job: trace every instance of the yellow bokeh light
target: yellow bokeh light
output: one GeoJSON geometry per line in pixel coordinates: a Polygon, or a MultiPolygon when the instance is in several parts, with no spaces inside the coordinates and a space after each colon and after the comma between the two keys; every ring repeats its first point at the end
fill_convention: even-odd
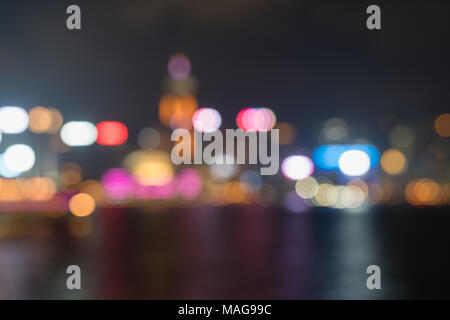
{"type": "Polygon", "coordinates": [[[437,134],[443,137],[450,137],[450,115],[448,112],[437,117],[435,121],[435,129],[437,134]]]}
{"type": "Polygon", "coordinates": [[[317,181],[312,177],[308,177],[308,178],[297,181],[295,188],[296,192],[301,198],[306,199],[310,199],[314,197],[317,193],[319,190],[319,185],[317,181]]]}
{"type": "Polygon", "coordinates": [[[125,166],[133,175],[139,183],[148,186],[161,186],[166,185],[174,178],[174,171],[170,156],[166,153],[161,151],[136,151],[127,156],[125,160],[125,166]]]}
{"type": "Polygon", "coordinates": [[[406,169],[406,165],[407,163],[406,158],[402,152],[396,149],[390,149],[386,151],[382,154],[381,161],[381,166],[384,172],[391,175],[397,175],[402,173],[406,169]]]}
{"type": "Polygon", "coordinates": [[[96,207],[96,205],[95,201],[93,197],[87,194],[83,193],[79,193],[71,198],[69,202],[69,209],[72,214],[78,217],[85,217],[91,215],[94,211],[96,207]]]}
{"type": "Polygon", "coordinates": [[[366,195],[362,189],[354,185],[349,185],[345,187],[341,190],[340,196],[340,200],[343,206],[347,208],[358,208],[364,203],[366,195]]]}
{"type": "Polygon", "coordinates": [[[327,207],[335,205],[338,200],[338,196],[339,196],[337,188],[333,185],[326,183],[319,185],[319,189],[315,197],[314,198],[316,202],[319,206],[327,206],[327,207]]]}

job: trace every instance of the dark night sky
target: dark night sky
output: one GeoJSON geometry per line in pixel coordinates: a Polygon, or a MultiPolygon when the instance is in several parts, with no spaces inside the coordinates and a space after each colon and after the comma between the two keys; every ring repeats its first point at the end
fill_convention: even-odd
{"type": "Polygon", "coordinates": [[[268,106],[273,108],[281,121],[291,121],[296,124],[306,145],[313,146],[320,123],[332,117],[342,117],[351,123],[360,123],[375,131],[376,120],[384,113],[395,113],[406,123],[425,117],[432,117],[449,110],[449,59],[450,1],[267,1],[251,0],[203,1],[83,0],[74,1],[38,0],[0,0],[0,105],[19,105],[28,109],[36,105],[55,106],[62,110],[66,120],[122,120],[130,126],[132,135],[145,125],[158,123],[157,106],[160,97],[168,59],[173,53],[182,52],[189,56],[199,84],[197,95],[200,105],[215,105],[223,114],[227,125],[232,128],[237,111],[246,106],[268,106]],[[366,9],[369,4],[380,4],[382,11],[382,31],[370,31],[365,28],[366,9]],[[66,7],[77,3],[82,9],[82,30],[75,32],[66,30],[66,7]]]}

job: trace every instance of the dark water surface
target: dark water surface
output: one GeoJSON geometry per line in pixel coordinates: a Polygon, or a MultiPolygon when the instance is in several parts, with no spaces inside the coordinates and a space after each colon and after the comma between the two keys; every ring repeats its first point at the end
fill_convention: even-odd
{"type": "Polygon", "coordinates": [[[239,207],[207,208],[173,209],[160,212],[145,212],[140,209],[102,209],[83,221],[94,226],[88,235],[74,231],[72,218],[48,218],[36,215],[0,215],[0,299],[103,299],[107,298],[122,299],[387,299],[410,298],[450,298],[450,277],[450,213],[448,209],[375,208],[368,212],[353,213],[327,209],[301,214],[291,214],[279,208],[239,207]],[[74,264],[80,266],[82,271],[82,290],[77,292],[66,289],[66,267],[74,264]],[[373,264],[381,266],[382,290],[368,290],[366,286],[366,267],[373,264]]]}

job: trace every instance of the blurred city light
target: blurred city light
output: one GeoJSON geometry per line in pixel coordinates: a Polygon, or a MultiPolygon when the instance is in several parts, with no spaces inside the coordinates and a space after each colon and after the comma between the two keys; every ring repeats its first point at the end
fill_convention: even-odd
{"type": "Polygon", "coordinates": [[[267,131],[272,129],[276,124],[276,117],[274,113],[271,109],[265,108],[247,108],[240,111],[237,116],[236,120],[237,126],[241,129],[245,131],[267,131]]]}
{"type": "Polygon", "coordinates": [[[220,114],[216,109],[210,108],[201,108],[196,111],[192,118],[192,122],[195,129],[199,132],[207,133],[211,133],[217,131],[220,127],[222,123],[222,118],[220,114]]]}
{"type": "Polygon", "coordinates": [[[196,198],[199,194],[201,190],[203,183],[201,176],[197,172],[196,170],[188,168],[190,169],[183,169],[179,174],[177,178],[177,190],[181,197],[186,200],[191,200],[196,198]]]}
{"type": "Polygon", "coordinates": [[[168,94],[163,96],[160,100],[159,105],[159,114],[160,120],[162,124],[173,129],[180,127],[181,128],[190,129],[192,125],[192,117],[199,106],[195,97],[191,95],[185,95],[179,96],[171,94],[168,94]]]}
{"type": "Polygon", "coordinates": [[[297,182],[295,186],[295,189],[298,196],[304,199],[310,199],[316,196],[319,190],[319,185],[317,181],[313,177],[309,177],[298,181],[297,182]]]}
{"type": "Polygon", "coordinates": [[[7,148],[4,154],[4,162],[7,168],[12,171],[19,172],[25,172],[29,170],[34,166],[35,160],[35,154],[32,148],[26,145],[22,144],[16,144],[18,145],[13,145],[7,148]]]}
{"type": "Polygon", "coordinates": [[[70,199],[69,204],[69,209],[72,214],[78,217],[85,217],[90,215],[95,211],[96,205],[95,201],[92,196],[82,193],[80,193],[75,195],[70,199]]]}
{"type": "Polygon", "coordinates": [[[63,142],[69,146],[75,147],[80,146],[88,146],[94,144],[97,138],[97,129],[94,124],[86,121],[75,121],[64,124],[61,130],[61,138],[63,142]]]}
{"type": "Polygon", "coordinates": [[[184,80],[190,75],[191,69],[191,64],[189,60],[185,55],[181,54],[176,54],[170,58],[168,65],[168,70],[169,74],[174,80],[178,80],[179,81],[184,80]]]}
{"type": "Polygon", "coordinates": [[[0,108],[0,131],[6,134],[19,134],[23,132],[27,129],[29,122],[29,118],[28,114],[24,109],[20,107],[7,106],[0,108]]]}
{"type": "Polygon", "coordinates": [[[446,114],[442,114],[436,118],[435,123],[435,129],[437,134],[443,137],[450,137],[450,114],[448,113],[444,113],[446,114]]]}
{"type": "Polygon", "coordinates": [[[15,178],[21,175],[22,172],[11,170],[6,164],[4,158],[4,153],[2,154],[0,154],[0,176],[4,178],[15,178]]]}
{"type": "Polygon", "coordinates": [[[128,129],[123,123],[114,121],[105,121],[100,123],[96,126],[98,134],[97,135],[97,143],[101,145],[108,146],[116,146],[125,143],[128,138],[128,129]]]}
{"type": "Polygon", "coordinates": [[[314,165],[310,158],[305,156],[297,155],[293,155],[295,156],[290,156],[283,161],[281,168],[284,176],[292,180],[299,180],[304,179],[312,175],[314,171],[314,165]]]}
{"type": "Polygon", "coordinates": [[[162,186],[167,184],[174,178],[174,172],[172,162],[170,157],[167,153],[160,151],[135,151],[127,156],[124,162],[125,166],[133,175],[137,182],[145,186],[162,186]]]}
{"type": "Polygon", "coordinates": [[[340,171],[344,174],[348,176],[361,176],[366,174],[369,170],[371,165],[369,156],[364,151],[358,150],[350,150],[344,152],[339,158],[338,162],[340,171]]]}
{"type": "Polygon", "coordinates": [[[110,169],[105,172],[102,177],[101,182],[104,192],[106,198],[115,202],[120,202],[132,198],[134,194],[135,190],[135,183],[132,175],[125,170],[118,168],[110,169]]]}
{"type": "Polygon", "coordinates": [[[35,107],[29,111],[29,129],[34,133],[44,133],[50,130],[52,123],[52,114],[50,110],[46,108],[42,107],[35,107]]]}
{"type": "Polygon", "coordinates": [[[406,158],[404,154],[400,150],[394,149],[389,149],[382,154],[381,160],[380,164],[384,172],[391,175],[396,175],[400,174],[406,170],[407,164],[406,158]]]}
{"type": "Polygon", "coordinates": [[[360,145],[357,144],[353,145],[323,145],[316,148],[313,153],[312,158],[316,167],[322,170],[339,170],[339,160],[343,153],[350,150],[357,150],[361,151],[365,153],[369,156],[370,160],[370,167],[372,168],[376,166],[379,162],[380,158],[380,154],[378,150],[375,146],[371,145],[360,145]]]}

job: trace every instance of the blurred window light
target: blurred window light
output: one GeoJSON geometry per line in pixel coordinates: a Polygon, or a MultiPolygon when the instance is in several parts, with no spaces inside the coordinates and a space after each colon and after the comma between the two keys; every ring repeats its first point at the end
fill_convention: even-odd
{"type": "Polygon", "coordinates": [[[350,150],[343,153],[340,157],[338,162],[340,171],[344,174],[348,176],[363,176],[369,171],[370,167],[370,159],[367,153],[363,151],[359,150],[350,150]]]}
{"type": "Polygon", "coordinates": [[[436,118],[435,123],[435,129],[437,134],[443,137],[450,137],[450,114],[448,113],[444,113],[446,114],[442,114],[436,118]]]}
{"type": "Polygon", "coordinates": [[[312,161],[309,157],[305,156],[297,155],[293,155],[295,156],[290,156],[285,159],[282,164],[281,168],[283,173],[286,178],[293,180],[299,180],[304,179],[312,175],[314,171],[314,165],[312,161]]]}
{"type": "Polygon", "coordinates": [[[123,123],[115,121],[105,121],[100,123],[96,125],[97,131],[97,143],[104,146],[116,146],[124,144],[128,138],[128,129],[123,123]]]}
{"type": "Polygon", "coordinates": [[[63,142],[69,146],[88,146],[94,144],[97,138],[97,129],[94,124],[86,121],[72,121],[74,122],[69,122],[64,125],[61,130],[61,138],[63,142]]]}
{"type": "Polygon", "coordinates": [[[201,108],[195,112],[192,118],[192,122],[195,129],[199,132],[207,133],[211,133],[217,131],[220,127],[222,123],[222,118],[220,114],[216,109],[210,108],[201,108]]]}
{"type": "Polygon", "coordinates": [[[18,134],[24,132],[28,127],[29,121],[29,117],[27,112],[23,108],[19,107],[6,106],[0,108],[0,131],[7,134],[18,134]]]}
{"type": "Polygon", "coordinates": [[[191,65],[190,61],[187,56],[186,56],[182,54],[175,54],[169,59],[168,68],[169,75],[170,75],[172,79],[180,81],[184,80],[189,77],[189,76],[191,72],[191,65]]]}
{"type": "Polygon", "coordinates": [[[370,159],[370,167],[372,168],[376,166],[379,162],[380,158],[380,154],[378,150],[375,146],[371,145],[359,144],[353,145],[323,145],[316,148],[312,154],[312,158],[316,167],[322,170],[339,170],[339,159],[345,151],[353,150],[357,150],[362,151],[368,155],[370,159]]]}
{"type": "Polygon", "coordinates": [[[7,148],[4,154],[4,162],[7,168],[12,171],[21,172],[25,172],[29,170],[34,166],[35,160],[35,154],[32,148],[26,145],[22,144],[16,144],[18,145],[13,145],[7,148]]]}
{"type": "Polygon", "coordinates": [[[395,149],[389,149],[382,154],[381,161],[381,166],[384,172],[390,175],[397,175],[402,173],[406,170],[407,163],[405,155],[399,150],[395,149]]]}

